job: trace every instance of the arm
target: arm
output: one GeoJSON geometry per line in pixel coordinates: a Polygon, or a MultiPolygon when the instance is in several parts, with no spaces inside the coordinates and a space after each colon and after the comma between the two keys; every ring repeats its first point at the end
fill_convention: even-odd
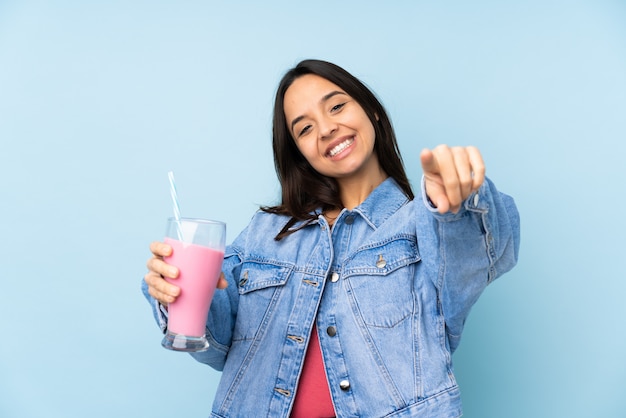
{"type": "Polygon", "coordinates": [[[493,183],[487,178],[481,188],[467,199],[456,214],[451,213],[441,214],[431,208],[440,240],[440,256],[441,266],[436,285],[438,289],[441,308],[445,319],[446,331],[452,353],[458,347],[465,322],[473,305],[489,283],[514,267],[518,259],[520,236],[518,212],[512,198],[497,191],[493,183]]]}
{"type": "Polygon", "coordinates": [[[440,241],[440,268],[436,284],[439,294],[439,300],[446,324],[446,329],[451,351],[455,350],[459,343],[464,324],[471,308],[487,285],[516,264],[519,251],[519,215],[512,198],[497,191],[493,183],[484,177],[484,164],[476,148],[451,149],[443,146],[422,152],[422,163],[424,170],[422,189],[425,205],[431,211],[440,241]]]}

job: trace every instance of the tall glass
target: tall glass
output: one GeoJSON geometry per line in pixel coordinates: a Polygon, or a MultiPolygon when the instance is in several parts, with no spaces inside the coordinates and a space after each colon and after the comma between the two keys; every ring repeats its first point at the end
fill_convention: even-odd
{"type": "Polygon", "coordinates": [[[226,225],[222,222],[202,219],[182,218],[178,221],[174,218],[169,218],[167,222],[166,235],[164,241],[172,247],[172,254],[163,260],[179,269],[179,276],[175,279],[165,279],[182,289],[176,300],[168,305],[168,324],[166,334],[162,341],[162,346],[168,349],[187,352],[202,351],[208,349],[209,345],[205,335],[206,322],[209,309],[221,270],[225,246],[226,225]]]}

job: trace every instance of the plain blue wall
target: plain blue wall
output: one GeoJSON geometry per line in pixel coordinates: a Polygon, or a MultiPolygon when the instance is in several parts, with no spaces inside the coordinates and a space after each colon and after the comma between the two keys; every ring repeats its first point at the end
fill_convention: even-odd
{"type": "Polygon", "coordinates": [[[180,1],[0,1],[0,234],[0,417],[207,417],[219,374],[183,355],[160,348],[160,334],[139,291],[150,241],[161,238],[171,209],[166,171],[175,171],[183,215],[215,217],[228,222],[230,242],[260,204],[275,203],[278,189],[271,158],[270,121],[274,89],[283,72],[302,58],[315,57],[335,61],[359,77],[375,90],[392,116],[412,182],[420,178],[419,150],[441,143],[478,145],[486,158],[488,173],[500,188],[516,198],[522,217],[522,248],[519,266],[490,287],[472,311],[455,363],[468,418],[623,417],[626,406],[626,293],[624,193],[626,141],[626,2],[614,0],[560,1],[366,1],[264,2],[180,1]]]}

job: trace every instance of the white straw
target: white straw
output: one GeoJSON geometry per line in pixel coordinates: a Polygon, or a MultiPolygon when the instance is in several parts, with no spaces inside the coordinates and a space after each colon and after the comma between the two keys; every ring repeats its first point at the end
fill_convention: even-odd
{"type": "Polygon", "coordinates": [[[176,222],[176,228],[178,237],[181,242],[182,238],[180,227],[180,209],[178,201],[176,188],[174,178],[173,172],[169,170],[168,175],[170,186],[170,193],[173,204],[174,217],[176,222]]]}

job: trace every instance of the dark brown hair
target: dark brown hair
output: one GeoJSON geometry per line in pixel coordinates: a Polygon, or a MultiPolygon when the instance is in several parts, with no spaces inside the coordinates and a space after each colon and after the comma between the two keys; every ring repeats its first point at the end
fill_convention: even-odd
{"type": "Polygon", "coordinates": [[[316,220],[320,213],[333,209],[343,208],[336,180],[318,173],[307,161],[298,149],[288,128],[284,110],[284,96],[287,90],[297,78],[307,74],[312,74],[322,77],[338,86],[359,103],[374,126],[375,134],[374,149],[382,169],[396,181],[408,198],[412,200],[414,196],[406,175],[393,128],[384,108],[377,98],[364,84],[341,67],[325,61],[317,60],[304,60],[285,73],[278,86],[275,99],[273,119],[273,150],[275,167],[282,190],[282,200],[280,205],[260,208],[266,212],[290,216],[290,220],[274,239],[279,240],[316,220]],[[291,229],[298,221],[305,221],[300,228],[291,229]]]}

